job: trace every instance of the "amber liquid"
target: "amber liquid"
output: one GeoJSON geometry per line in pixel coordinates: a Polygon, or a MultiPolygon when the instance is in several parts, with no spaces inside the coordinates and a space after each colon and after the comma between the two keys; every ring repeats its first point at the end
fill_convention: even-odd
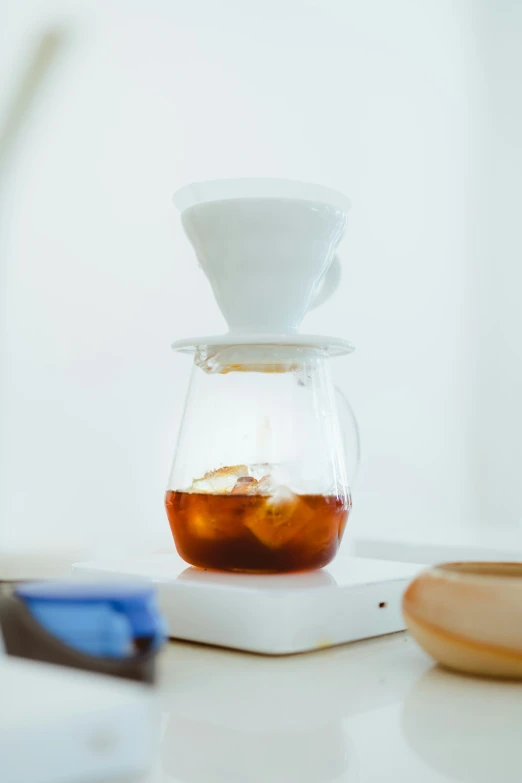
{"type": "Polygon", "coordinates": [[[334,496],[308,495],[294,495],[289,499],[274,501],[271,497],[260,495],[237,495],[168,491],[166,495],[166,510],[177,550],[182,558],[194,566],[231,571],[266,572],[285,572],[319,568],[331,561],[337,552],[351,507],[351,500],[334,496]]]}

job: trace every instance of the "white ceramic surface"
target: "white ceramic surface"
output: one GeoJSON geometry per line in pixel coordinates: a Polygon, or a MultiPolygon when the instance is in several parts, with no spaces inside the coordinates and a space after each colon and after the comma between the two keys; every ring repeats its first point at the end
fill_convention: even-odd
{"type": "Polygon", "coordinates": [[[0,780],[4,783],[94,783],[98,781],[119,781],[150,769],[157,730],[155,723],[156,709],[150,689],[146,686],[114,678],[7,656],[0,661],[0,780]]]}
{"type": "Polygon", "coordinates": [[[270,658],[181,643],[172,644],[162,660],[159,695],[164,712],[164,723],[158,749],[157,768],[146,783],[368,783],[516,783],[520,780],[520,727],[522,723],[522,686],[453,675],[433,666],[430,660],[405,633],[299,656],[270,658]]]}
{"type": "Polygon", "coordinates": [[[206,335],[179,339],[171,344],[172,349],[185,353],[194,353],[199,346],[206,346],[211,350],[213,346],[219,347],[231,345],[290,345],[298,347],[324,348],[331,357],[353,353],[354,346],[349,342],[340,338],[316,335],[298,334],[287,335],[271,333],[241,332],[237,331],[220,335],[206,335]]]}
{"type": "Polygon", "coordinates": [[[196,184],[181,191],[174,199],[181,207],[183,226],[195,250],[200,265],[210,282],[217,302],[232,332],[263,332],[289,334],[295,332],[307,311],[318,301],[323,302],[333,293],[340,279],[339,260],[332,266],[335,250],[344,233],[348,201],[339,194],[317,186],[274,180],[248,180],[249,187],[245,188],[243,180],[196,184]],[[197,190],[200,197],[188,199],[185,194],[197,190]]]}
{"type": "MultiPolygon", "coordinates": [[[[153,692],[164,717],[156,729],[156,759],[151,773],[139,779],[139,783],[343,783],[514,783],[520,782],[520,727],[522,723],[522,684],[460,676],[437,668],[405,632],[297,656],[265,657],[181,642],[170,643],[159,656],[159,681],[153,692]]],[[[32,746],[28,733],[26,745],[43,771],[49,762],[46,746],[32,746]]],[[[53,690],[53,699],[66,688],[66,671],[59,669],[60,685],[53,690]]],[[[4,700],[12,729],[17,706],[4,700]]],[[[107,704],[107,690],[93,696],[102,708],[107,704]]],[[[105,776],[99,783],[114,783],[114,776],[105,776]]]]}
{"type": "Polygon", "coordinates": [[[152,579],[157,585],[160,605],[168,621],[170,633],[173,637],[272,655],[302,652],[389,633],[404,629],[401,608],[402,595],[408,583],[422,567],[418,565],[352,558],[339,556],[326,568],[305,573],[274,575],[259,575],[220,573],[189,567],[176,553],[131,560],[97,561],[75,564],[75,573],[117,577],[130,576],[152,579]]]}

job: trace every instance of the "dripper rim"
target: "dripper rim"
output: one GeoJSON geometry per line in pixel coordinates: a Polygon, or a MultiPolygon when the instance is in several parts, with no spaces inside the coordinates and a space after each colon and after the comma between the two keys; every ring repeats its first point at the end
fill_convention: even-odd
{"type": "Polygon", "coordinates": [[[194,206],[210,202],[250,198],[285,199],[326,204],[331,206],[346,214],[351,207],[351,201],[341,192],[329,187],[314,183],[289,179],[269,178],[247,178],[229,178],[195,182],[187,184],[176,191],[173,196],[173,202],[181,213],[194,206]]]}

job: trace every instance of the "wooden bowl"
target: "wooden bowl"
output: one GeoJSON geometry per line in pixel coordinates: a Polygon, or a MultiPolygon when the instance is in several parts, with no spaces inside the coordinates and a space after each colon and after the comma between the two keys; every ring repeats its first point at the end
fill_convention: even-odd
{"type": "Polygon", "coordinates": [[[496,677],[522,679],[522,563],[457,562],[444,564],[427,569],[414,579],[405,592],[403,600],[403,612],[406,624],[411,634],[424,650],[443,666],[466,673],[496,677]]]}

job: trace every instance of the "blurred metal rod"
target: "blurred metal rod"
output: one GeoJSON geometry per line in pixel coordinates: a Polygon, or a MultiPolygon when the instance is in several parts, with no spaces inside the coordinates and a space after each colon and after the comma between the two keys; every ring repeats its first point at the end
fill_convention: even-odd
{"type": "Polygon", "coordinates": [[[63,30],[56,28],[47,31],[42,35],[37,43],[27,66],[21,77],[12,97],[2,126],[0,130],[0,170],[6,162],[38,93],[53,64],[56,60],[59,49],[63,46],[65,35],[63,30]]]}

